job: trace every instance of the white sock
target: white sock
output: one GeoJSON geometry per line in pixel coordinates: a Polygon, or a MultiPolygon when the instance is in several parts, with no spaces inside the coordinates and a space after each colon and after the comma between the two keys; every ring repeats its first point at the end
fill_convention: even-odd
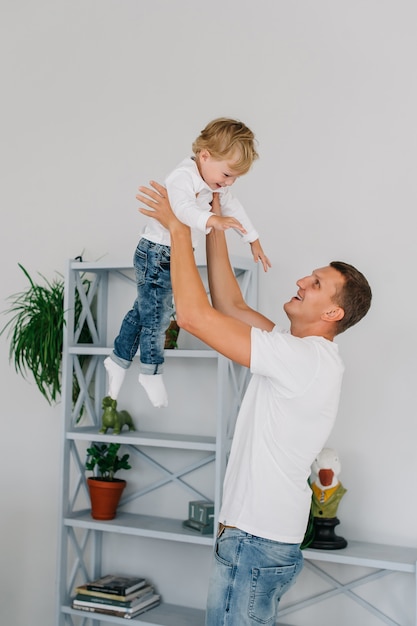
{"type": "Polygon", "coordinates": [[[104,361],[104,365],[108,375],[108,394],[113,400],[117,400],[118,395],[121,387],[123,383],[127,370],[123,368],[114,361],[108,356],[104,361]]]}
{"type": "Polygon", "coordinates": [[[146,375],[141,373],[138,380],[145,390],[153,406],[159,408],[168,406],[168,399],[166,389],[164,384],[162,374],[150,375],[146,375]]]}

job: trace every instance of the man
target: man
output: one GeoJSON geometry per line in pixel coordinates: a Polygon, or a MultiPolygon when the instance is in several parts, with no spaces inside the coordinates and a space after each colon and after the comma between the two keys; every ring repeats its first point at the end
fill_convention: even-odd
{"type": "MultiPolygon", "coordinates": [[[[334,262],[297,281],[298,293],[283,305],[290,324],[290,333],[278,329],[273,322],[245,304],[230,264],[224,232],[212,230],[207,237],[207,258],[211,305],[207,297],[195,263],[189,228],[180,222],[172,212],[163,187],[151,181],[152,188],[140,187],[137,199],[149,207],[141,212],[160,221],[171,233],[171,276],[179,325],[228,358],[251,369],[252,376],[237,419],[225,480],[207,604],[206,626],[253,626],[261,624],[275,625],[280,598],[294,582],[301,569],[303,560],[300,545],[305,533],[311,501],[311,491],[307,483],[312,463],[325,444],[336,416],[344,367],[333,337],[359,321],[368,311],[371,301],[371,290],[365,277],[352,266],[341,262],[334,262]]],[[[219,213],[219,204],[214,193],[213,212],[219,213]]]]}

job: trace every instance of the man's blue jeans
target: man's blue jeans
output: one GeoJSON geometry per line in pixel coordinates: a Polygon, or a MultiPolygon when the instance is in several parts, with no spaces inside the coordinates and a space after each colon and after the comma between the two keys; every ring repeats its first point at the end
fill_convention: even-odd
{"type": "Polygon", "coordinates": [[[291,587],[303,567],[303,556],[298,544],[286,544],[257,537],[235,528],[226,527],[216,540],[209,586],[206,617],[206,626],[258,626],[263,624],[274,626],[277,618],[279,601],[283,594],[291,587]]]}
{"type": "Polygon", "coordinates": [[[172,299],[172,289],[170,275],[170,247],[152,242],[143,237],[139,242],[134,255],[134,265],[137,288],[137,297],[132,308],[124,317],[119,333],[114,342],[114,350],[111,358],[122,367],[127,369],[130,365],[140,347],[140,373],[151,375],[163,372],[165,334],[170,322],[170,317],[173,312],[172,299]]]}

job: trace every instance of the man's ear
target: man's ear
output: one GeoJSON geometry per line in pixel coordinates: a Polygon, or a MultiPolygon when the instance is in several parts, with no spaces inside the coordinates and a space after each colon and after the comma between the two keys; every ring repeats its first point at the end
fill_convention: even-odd
{"type": "Polygon", "coordinates": [[[322,314],[321,319],[325,321],[331,322],[335,322],[341,320],[344,316],[344,311],[341,307],[337,306],[334,306],[328,311],[322,314]]]}

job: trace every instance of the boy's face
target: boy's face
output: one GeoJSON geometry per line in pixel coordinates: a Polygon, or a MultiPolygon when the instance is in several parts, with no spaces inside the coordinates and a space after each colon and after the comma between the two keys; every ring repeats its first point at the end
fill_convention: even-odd
{"type": "Polygon", "coordinates": [[[208,150],[202,150],[197,157],[197,163],[199,171],[203,179],[212,190],[217,190],[222,187],[232,186],[240,174],[235,169],[234,171],[230,160],[217,160],[212,157],[208,150]]]}

